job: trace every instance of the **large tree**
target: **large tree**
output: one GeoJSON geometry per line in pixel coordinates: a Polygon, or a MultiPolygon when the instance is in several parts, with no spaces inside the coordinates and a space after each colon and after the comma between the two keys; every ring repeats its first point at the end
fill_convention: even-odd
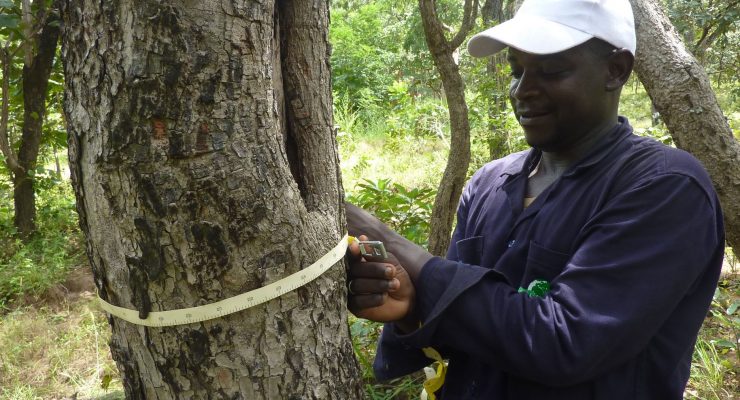
{"type": "MultiPolygon", "coordinates": [[[[258,288],[309,265],[337,244],[345,229],[336,143],[332,131],[330,76],[328,61],[328,2],[324,0],[165,2],[152,0],[66,1],[63,8],[63,55],[66,80],[65,112],[68,124],[70,166],[80,220],[99,295],[112,304],[138,310],[143,317],[152,311],[178,309],[211,303],[258,288]]],[[[112,353],[120,371],[128,399],[217,398],[270,399],[351,399],[361,397],[361,382],[347,327],[345,273],[339,264],[309,284],[267,303],[224,317],[197,323],[152,329],[110,317],[112,353]]]]}
{"type": "Polygon", "coordinates": [[[690,152],[702,162],[710,174],[723,206],[728,243],[734,250],[736,254],[740,254],[740,144],[734,137],[727,121],[721,110],[704,69],[685,47],[676,31],[658,4],[655,0],[631,0],[636,22],[637,39],[636,72],[665,123],[678,147],[690,152]]]}

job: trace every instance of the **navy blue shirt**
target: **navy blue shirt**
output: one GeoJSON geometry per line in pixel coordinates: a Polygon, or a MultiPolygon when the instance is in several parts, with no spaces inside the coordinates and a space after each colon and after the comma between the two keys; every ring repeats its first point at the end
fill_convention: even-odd
{"type": "Polygon", "coordinates": [[[708,175],[697,160],[685,152],[633,134],[627,120],[621,117],[618,125],[588,156],[574,164],[527,208],[522,207],[527,177],[542,155],[534,149],[488,163],[472,177],[461,197],[453,240],[446,259],[435,257],[425,264],[416,286],[417,298],[416,309],[424,327],[404,336],[390,323],[383,330],[374,365],[377,378],[387,379],[407,374],[431,363],[419,349],[431,345],[449,359],[449,370],[441,392],[444,399],[620,399],[681,399],[688,378],[691,358],[698,331],[706,315],[719,277],[724,252],[724,232],[720,205],[708,175]],[[519,287],[526,287],[534,280],[547,280],[552,287],[542,299],[518,292],[519,287]]]}

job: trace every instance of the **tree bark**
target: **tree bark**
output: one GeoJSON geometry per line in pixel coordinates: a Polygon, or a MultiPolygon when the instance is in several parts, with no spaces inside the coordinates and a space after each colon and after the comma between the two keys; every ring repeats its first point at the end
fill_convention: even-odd
{"type": "MultiPolygon", "coordinates": [[[[64,7],[63,54],[66,80],[65,113],[68,126],[70,167],[80,221],[99,294],[110,303],[145,313],[212,303],[266,285],[311,264],[339,241],[345,231],[338,157],[332,129],[330,74],[328,63],[328,2],[320,0],[175,2],[66,0],[64,7]]],[[[340,262],[313,282],[266,303],[225,317],[199,323],[152,329],[109,318],[112,334],[110,348],[120,371],[127,399],[349,399],[362,397],[362,386],[347,327],[345,273],[340,262]]]]}
{"type": "Polygon", "coordinates": [[[30,37],[24,38],[28,43],[36,43],[25,47],[28,51],[22,72],[23,102],[24,108],[22,134],[20,146],[17,156],[17,168],[12,169],[13,175],[14,201],[14,224],[20,237],[25,240],[29,238],[36,229],[35,222],[36,211],[35,207],[34,172],[37,162],[40,146],[44,117],[46,110],[46,97],[48,86],[48,81],[51,73],[60,32],[59,25],[58,7],[54,6],[45,13],[43,9],[39,10],[38,16],[45,16],[40,34],[36,38],[30,37]],[[35,55],[30,51],[37,48],[35,55]]]}
{"type": "Polygon", "coordinates": [[[432,212],[428,250],[435,255],[445,255],[450,243],[450,234],[456,208],[465,181],[470,160],[470,130],[467,104],[465,100],[464,85],[457,65],[452,54],[461,44],[473,25],[477,14],[478,0],[466,0],[464,20],[460,29],[450,41],[445,37],[444,30],[436,12],[435,0],[419,0],[419,7],[422,18],[426,41],[443,84],[450,118],[451,135],[448,161],[439,185],[432,212]]]}
{"type": "Polygon", "coordinates": [[[733,248],[735,254],[740,254],[740,179],[740,144],[734,137],[728,123],[719,106],[705,71],[692,55],[687,51],[674,28],[658,4],[652,0],[632,0],[637,32],[637,50],[635,70],[669,130],[676,145],[680,148],[690,152],[702,162],[712,178],[723,207],[728,244],[733,248]]]}

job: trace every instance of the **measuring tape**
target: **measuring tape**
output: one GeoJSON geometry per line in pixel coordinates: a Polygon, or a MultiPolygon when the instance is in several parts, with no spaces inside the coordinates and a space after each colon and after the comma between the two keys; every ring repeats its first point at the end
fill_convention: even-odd
{"type": "Polygon", "coordinates": [[[313,264],[308,267],[263,287],[220,301],[202,306],[166,311],[154,311],[149,313],[146,319],[139,318],[139,311],[115,306],[98,297],[101,307],[110,314],[131,323],[145,326],[156,327],[179,325],[194,323],[217,318],[249,308],[273,299],[298,288],[315,279],[342,259],[347,247],[348,237],[346,234],[337,245],[313,264]]]}

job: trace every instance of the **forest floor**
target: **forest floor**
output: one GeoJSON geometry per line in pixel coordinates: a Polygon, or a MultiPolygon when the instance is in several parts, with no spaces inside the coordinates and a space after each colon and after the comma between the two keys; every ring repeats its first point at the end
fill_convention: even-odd
{"type": "Polygon", "coordinates": [[[91,270],[88,266],[79,266],[71,271],[64,282],[53,286],[39,295],[25,295],[13,301],[10,311],[0,318],[0,387],[0,399],[17,400],[35,399],[72,400],[92,399],[103,400],[124,399],[116,368],[107,345],[110,333],[104,312],[97,305],[91,270]]]}

